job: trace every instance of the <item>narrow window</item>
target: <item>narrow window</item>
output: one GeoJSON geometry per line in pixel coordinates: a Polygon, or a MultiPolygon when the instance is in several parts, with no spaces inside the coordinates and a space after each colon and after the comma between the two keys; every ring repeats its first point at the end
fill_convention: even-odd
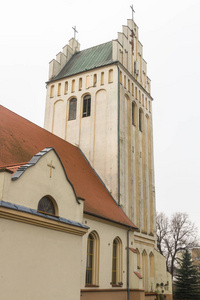
{"type": "Polygon", "coordinates": [[[149,100],[149,112],[151,112],[151,102],[149,100]]]}
{"type": "Polygon", "coordinates": [[[149,256],[150,260],[150,277],[154,277],[155,275],[155,271],[154,256],[152,252],[151,252],[149,256]]]}
{"type": "Polygon", "coordinates": [[[141,269],[140,257],[140,253],[138,249],[136,249],[137,255],[137,268],[139,272],[140,273],[141,273],[140,269],[141,269]]]}
{"type": "Polygon", "coordinates": [[[98,285],[99,269],[99,237],[96,231],[92,231],[89,235],[88,237],[87,246],[87,252],[86,271],[86,280],[85,278],[86,285],[98,285]]]}
{"type": "Polygon", "coordinates": [[[130,92],[130,80],[128,78],[128,92],[130,92]]]}
{"type": "Polygon", "coordinates": [[[65,82],[64,94],[67,94],[68,90],[68,81],[65,82]]]}
{"type": "Polygon", "coordinates": [[[69,116],[68,120],[72,120],[76,119],[77,102],[77,99],[76,98],[72,98],[69,103],[69,116]]]}
{"type": "Polygon", "coordinates": [[[38,204],[38,211],[44,213],[48,214],[55,215],[55,209],[54,205],[52,201],[49,197],[45,196],[43,197],[42,197],[38,204]]]}
{"type": "Polygon", "coordinates": [[[112,268],[112,284],[117,284],[117,243],[116,238],[113,242],[113,253],[112,268]]]}
{"type": "Polygon", "coordinates": [[[126,88],[126,76],[124,74],[124,88],[126,88]]]}
{"type": "Polygon", "coordinates": [[[114,239],[113,244],[112,262],[112,285],[120,285],[124,284],[122,282],[122,243],[120,238],[118,237],[114,239]]]}
{"type": "Polygon", "coordinates": [[[139,129],[142,133],[143,127],[143,113],[142,109],[139,109],[139,129]]]}
{"type": "Polygon", "coordinates": [[[93,282],[93,276],[94,254],[94,238],[92,234],[90,234],[88,238],[87,254],[87,258],[86,273],[86,284],[92,284],[93,282]]]}
{"type": "Polygon", "coordinates": [[[86,78],[86,88],[89,88],[89,75],[87,75],[86,78]]]}
{"type": "Polygon", "coordinates": [[[108,78],[108,82],[111,83],[113,82],[113,69],[110,69],[109,71],[108,78]]]}
{"type": "Polygon", "coordinates": [[[145,98],[145,106],[147,110],[147,98],[145,98]]]}
{"type": "Polygon", "coordinates": [[[101,72],[101,85],[105,84],[104,83],[104,72],[101,72]]]}
{"type": "Polygon", "coordinates": [[[90,95],[86,95],[83,100],[83,113],[82,117],[86,117],[90,116],[91,110],[91,97],[90,95]]]}
{"type": "Polygon", "coordinates": [[[139,101],[141,104],[141,93],[139,89],[139,101]]]}
{"type": "Polygon", "coordinates": [[[133,101],[132,104],[132,125],[136,125],[136,105],[133,101]]]}
{"type": "Polygon", "coordinates": [[[94,74],[93,79],[93,86],[95,87],[97,83],[97,74],[94,74]]]}
{"type": "Polygon", "coordinates": [[[50,97],[54,97],[54,86],[53,84],[50,88],[50,97]]]}
{"type": "Polygon", "coordinates": [[[137,91],[137,87],[135,87],[135,99],[138,99],[137,91]]]}
{"type": "Polygon", "coordinates": [[[122,84],[122,72],[120,70],[120,84],[122,84]]]}
{"type": "Polygon", "coordinates": [[[57,95],[60,96],[61,94],[61,83],[59,83],[58,86],[58,91],[57,95]]]}
{"type": "Polygon", "coordinates": [[[142,269],[143,281],[143,285],[146,292],[148,289],[148,265],[147,254],[145,250],[143,250],[142,255],[142,269]]]}
{"type": "Polygon", "coordinates": [[[123,52],[120,48],[119,52],[120,54],[119,55],[120,57],[120,61],[123,65],[123,52]]]}
{"type": "Polygon", "coordinates": [[[79,78],[79,92],[82,88],[82,78],[79,78]]]}
{"type": "Polygon", "coordinates": [[[132,82],[132,94],[134,97],[134,84],[132,82]]]}
{"type": "Polygon", "coordinates": [[[144,107],[144,94],[142,94],[142,104],[144,107]]]}
{"type": "Polygon", "coordinates": [[[75,90],[75,80],[72,80],[71,92],[74,92],[75,90]]]}

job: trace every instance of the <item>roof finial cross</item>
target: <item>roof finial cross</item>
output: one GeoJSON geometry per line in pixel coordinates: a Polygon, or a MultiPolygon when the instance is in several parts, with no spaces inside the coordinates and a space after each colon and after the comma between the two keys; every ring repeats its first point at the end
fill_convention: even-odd
{"type": "Polygon", "coordinates": [[[74,39],[76,39],[76,33],[78,33],[77,29],[76,31],[76,26],[72,27],[72,28],[74,31],[74,39]]]}
{"type": "Polygon", "coordinates": [[[132,20],[134,20],[134,16],[135,10],[134,12],[133,3],[131,7],[130,5],[130,7],[132,11],[132,20]]]}

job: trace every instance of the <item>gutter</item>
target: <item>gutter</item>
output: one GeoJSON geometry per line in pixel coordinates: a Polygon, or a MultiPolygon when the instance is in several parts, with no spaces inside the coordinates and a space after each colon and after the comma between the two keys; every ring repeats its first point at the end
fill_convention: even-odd
{"type": "Polygon", "coordinates": [[[129,276],[129,233],[131,229],[131,227],[130,227],[127,232],[127,300],[130,300],[130,291],[129,276]]]}

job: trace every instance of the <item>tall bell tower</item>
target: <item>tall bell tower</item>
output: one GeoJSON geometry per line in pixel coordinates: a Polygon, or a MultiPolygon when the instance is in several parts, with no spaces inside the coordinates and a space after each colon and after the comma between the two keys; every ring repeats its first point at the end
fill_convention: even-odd
{"type": "Polygon", "coordinates": [[[47,92],[45,118],[45,128],[50,131],[80,148],[102,180],[114,198],[129,217],[137,225],[140,236],[148,236],[155,241],[155,206],[154,183],[153,139],[152,130],[152,106],[151,83],[147,73],[147,64],[143,57],[143,47],[139,40],[138,28],[133,19],[129,19],[115,40],[80,51],[80,44],[73,38],[69,42],[50,64],[49,80],[47,84],[47,92]]]}

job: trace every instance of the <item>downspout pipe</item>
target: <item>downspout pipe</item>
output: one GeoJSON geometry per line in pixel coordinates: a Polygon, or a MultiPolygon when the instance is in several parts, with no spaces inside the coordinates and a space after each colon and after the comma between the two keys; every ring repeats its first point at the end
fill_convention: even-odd
{"type": "Polygon", "coordinates": [[[113,63],[117,66],[118,72],[118,206],[120,206],[120,71],[118,63],[113,63]]]}
{"type": "Polygon", "coordinates": [[[129,268],[130,270],[129,265],[130,261],[129,260],[129,233],[131,229],[131,226],[127,232],[127,300],[130,300],[130,283],[129,272],[129,268]]]}

